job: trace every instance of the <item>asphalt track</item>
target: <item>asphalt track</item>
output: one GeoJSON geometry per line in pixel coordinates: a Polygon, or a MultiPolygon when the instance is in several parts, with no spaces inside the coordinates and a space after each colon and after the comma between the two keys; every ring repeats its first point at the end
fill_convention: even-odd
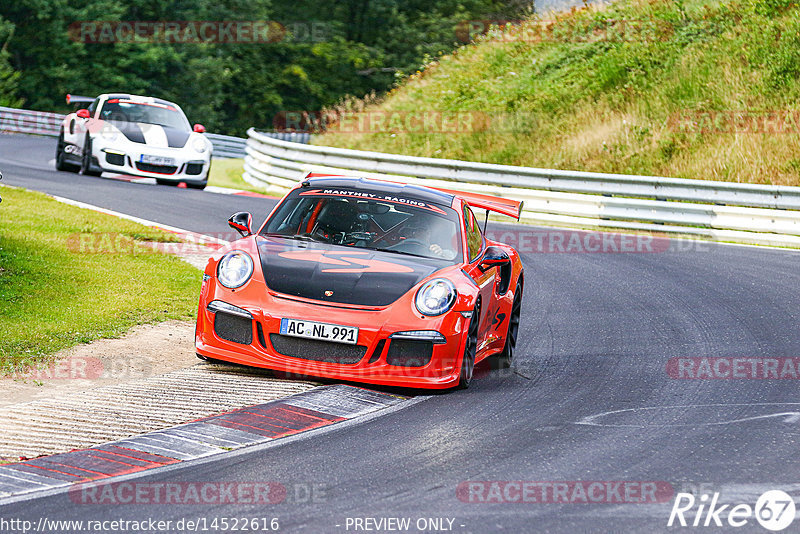
{"type": "MultiPolygon", "coordinates": [[[[468,391],[432,395],[387,415],[236,453],[214,461],[199,461],[138,476],[137,483],[213,482],[279,482],[288,489],[287,499],[279,504],[170,505],[156,504],[76,505],[64,492],[0,506],[0,519],[57,520],[169,520],[229,518],[278,518],[282,532],[356,532],[354,518],[410,518],[413,533],[420,518],[453,518],[452,532],[603,532],[718,531],[767,532],[751,517],[745,526],[666,528],[675,492],[690,490],[710,495],[720,492],[720,502],[753,504],[766,489],[784,489],[800,504],[800,391],[796,379],[675,379],[666,371],[670,358],[703,357],[746,358],[800,358],[800,256],[797,252],[710,244],[674,243],[669,251],[642,253],[523,253],[527,281],[515,372],[480,372],[468,391]],[[605,502],[585,503],[571,495],[568,502],[470,502],[470,495],[456,492],[466,481],[614,482],[659,481],[672,489],[660,504],[605,502]]],[[[227,232],[225,221],[233,211],[250,210],[259,223],[274,201],[92,178],[54,171],[50,165],[55,141],[49,138],[0,135],[0,167],[6,184],[31,188],[202,233],[227,232]]],[[[785,531],[800,532],[800,517],[785,531]]],[[[685,518],[693,521],[695,508],[685,518]]]]}

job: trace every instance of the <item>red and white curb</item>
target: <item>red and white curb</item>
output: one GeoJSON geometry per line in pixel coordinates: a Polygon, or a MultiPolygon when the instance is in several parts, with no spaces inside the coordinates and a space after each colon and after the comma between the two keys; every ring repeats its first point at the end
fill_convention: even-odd
{"type": "Polygon", "coordinates": [[[270,442],[312,430],[360,418],[395,407],[409,398],[345,385],[331,385],[316,388],[293,396],[259,405],[243,408],[169,428],[85,449],[0,466],[0,503],[17,499],[30,493],[68,487],[74,485],[142,472],[152,469],[222,454],[246,447],[270,442]]]}

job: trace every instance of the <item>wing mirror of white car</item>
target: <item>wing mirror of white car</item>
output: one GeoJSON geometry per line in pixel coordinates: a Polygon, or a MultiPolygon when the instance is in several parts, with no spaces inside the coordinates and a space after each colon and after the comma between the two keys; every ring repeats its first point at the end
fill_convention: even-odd
{"type": "Polygon", "coordinates": [[[194,124],[193,129],[194,132],[199,133],[205,133],[206,130],[204,126],[203,125],[198,123],[199,124],[194,124]]]}
{"type": "Polygon", "coordinates": [[[82,108],[83,109],[79,109],[76,113],[77,116],[84,119],[89,119],[90,117],[90,113],[88,109],[82,108]]]}
{"type": "Polygon", "coordinates": [[[228,219],[228,225],[244,237],[246,237],[252,234],[252,215],[248,212],[237,212],[228,219]]]}

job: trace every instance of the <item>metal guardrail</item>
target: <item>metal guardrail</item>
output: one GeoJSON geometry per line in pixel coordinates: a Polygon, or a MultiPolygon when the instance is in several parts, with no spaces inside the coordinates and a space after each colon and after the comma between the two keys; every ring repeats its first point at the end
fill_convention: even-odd
{"type": "Polygon", "coordinates": [[[294,186],[304,172],[313,171],[371,177],[390,177],[404,182],[458,189],[524,200],[523,221],[538,224],[591,228],[618,228],[689,235],[731,242],[800,247],[800,187],[774,186],[669,178],[541,169],[405,156],[292,143],[272,138],[249,129],[243,178],[274,193],[282,193],[294,186]]]}
{"type": "MultiPolygon", "coordinates": [[[[210,139],[214,147],[214,157],[241,158],[245,157],[246,151],[245,151],[247,140],[242,138],[215,134],[206,133],[206,137],[210,139]]],[[[307,144],[310,140],[310,134],[306,133],[261,132],[261,134],[275,139],[307,144]]]]}
{"type": "Polygon", "coordinates": [[[218,134],[206,133],[206,137],[212,142],[213,148],[213,157],[218,158],[243,158],[245,154],[246,139],[218,134]]]}
{"type": "MultiPolygon", "coordinates": [[[[58,136],[61,123],[66,115],[55,113],[43,112],[12,108],[0,107],[0,132],[9,132],[42,135],[54,137],[58,136]]],[[[206,137],[213,143],[213,157],[218,158],[241,158],[245,156],[246,139],[237,137],[210,133],[205,133],[206,137]]],[[[270,133],[263,134],[280,139],[302,143],[308,143],[310,138],[309,134],[270,133]]]]}

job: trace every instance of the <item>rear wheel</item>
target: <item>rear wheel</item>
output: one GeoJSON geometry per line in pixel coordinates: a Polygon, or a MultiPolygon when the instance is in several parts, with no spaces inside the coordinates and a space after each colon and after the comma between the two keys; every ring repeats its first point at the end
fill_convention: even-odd
{"type": "Polygon", "coordinates": [[[459,389],[464,389],[468,388],[472,380],[474,370],[477,345],[479,320],[480,316],[480,306],[477,304],[472,313],[470,320],[464,352],[462,357],[462,361],[459,381],[456,387],[459,389]]]}
{"type": "Polygon", "coordinates": [[[522,281],[520,280],[517,285],[514,295],[511,313],[509,317],[509,325],[504,348],[499,354],[494,357],[494,367],[498,369],[504,369],[510,367],[512,363],[517,339],[519,332],[520,318],[523,289],[522,281]]]}
{"type": "Polygon", "coordinates": [[[66,154],[65,152],[66,144],[64,140],[63,131],[61,131],[59,135],[58,140],[55,157],[55,166],[57,170],[62,171],[76,172],[80,169],[75,165],[66,161],[66,154]]]}
{"type": "Polygon", "coordinates": [[[91,148],[91,139],[87,133],[83,149],[81,169],[80,170],[81,174],[89,176],[100,176],[102,172],[92,169],[91,162],[92,157],[91,148]]]}

